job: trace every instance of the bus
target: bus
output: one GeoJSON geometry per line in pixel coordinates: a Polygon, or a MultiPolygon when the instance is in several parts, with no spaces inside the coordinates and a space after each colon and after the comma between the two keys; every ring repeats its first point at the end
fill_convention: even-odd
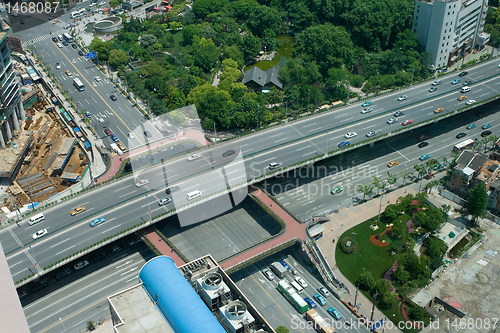
{"type": "Polygon", "coordinates": [[[85,86],[84,85],[78,78],[74,78],[73,83],[76,88],[80,91],[84,91],[85,90],[85,86]]]}
{"type": "Polygon", "coordinates": [[[307,311],[309,307],[307,303],[301,298],[289,283],[285,280],[281,280],[278,284],[278,289],[287,299],[301,314],[307,311]]]}
{"type": "Polygon", "coordinates": [[[77,11],[72,11],[74,12],[71,12],[70,16],[73,20],[74,19],[80,16],[79,12],[77,11]]]}
{"type": "Polygon", "coordinates": [[[305,318],[312,323],[315,330],[320,333],[334,333],[335,331],[314,309],[310,309],[312,310],[308,310],[305,314],[305,318]]]}
{"type": "Polygon", "coordinates": [[[475,141],[472,139],[468,139],[455,145],[453,149],[454,152],[461,152],[466,149],[471,149],[474,145],[475,141]]]}
{"type": "Polygon", "coordinates": [[[73,41],[73,37],[67,33],[64,33],[63,35],[64,41],[65,39],[68,43],[72,43],[73,41]]]}

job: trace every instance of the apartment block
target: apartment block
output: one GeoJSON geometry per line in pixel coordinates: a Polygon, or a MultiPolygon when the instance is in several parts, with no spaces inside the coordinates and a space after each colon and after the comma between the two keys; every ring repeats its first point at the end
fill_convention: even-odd
{"type": "Polygon", "coordinates": [[[430,53],[434,68],[437,68],[450,65],[457,61],[458,57],[471,52],[476,45],[480,50],[489,40],[489,34],[483,32],[488,5],[488,0],[417,0],[415,4],[412,28],[413,33],[415,34],[420,45],[421,51],[426,51],[430,53]]]}

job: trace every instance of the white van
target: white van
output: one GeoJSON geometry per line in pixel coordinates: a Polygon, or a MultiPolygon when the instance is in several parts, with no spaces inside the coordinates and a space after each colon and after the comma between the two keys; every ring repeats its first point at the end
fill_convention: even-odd
{"type": "Polygon", "coordinates": [[[193,191],[187,194],[187,200],[189,201],[202,196],[202,192],[198,190],[194,190],[196,191],[193,191]]]}
{"type": "Polygon", "coordinates": [[[42,221],[45,220],[44,214],[41,213],[34,216],[29,219],[29,225],[33,225],[42,221]]]}
{"type": "Polygon", "coordinates": [[[62,35],[58,35],[58,37],[59,41],[63,41],[63,36],[62,35]]]}
{"type": "Polygon", "coordinates": [[[299,294],[303,292],[303,288],[295,281],[292,281],[291,284],[297,292],[298,294],[299,292],[299,294]]]}
{"type": "Polygon", "coordinates": [[[121,149],[119,149],[118,145],[114,143],[111,143],[110,146],[111,150],[112,150],[119,155],[122,155],[123,153],[121,149]]]}
{"type": "Polygon", "coordinates": [[[463,93],[468,92],[472,89],[468,86],[465,86],[461,88],[461,92],[463,93]]]}

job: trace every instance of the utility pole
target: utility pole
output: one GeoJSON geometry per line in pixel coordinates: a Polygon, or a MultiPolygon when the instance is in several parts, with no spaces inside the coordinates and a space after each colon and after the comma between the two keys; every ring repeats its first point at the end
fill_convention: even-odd
{"type": "Polygon", "coordinates": [[[370,325],[373,321],[374,313],[374,311],[376,300],[379,294],[377,289],[374,295],[373,294],[374,299],[373,303],[371,316],[370,323],[370,325]]]}
{"type": "Polygon", "coordinates": [[[346,102],[347,106],[349,103],[350,89],[350,83],[348,80],[348,89],[347,104],[346,102]]]}
{"type": "Polygon", "coordinates": [[[257,129],[261,128],[260,127],[260,105],[258,105],[258,114],[257,129]]]}
{"type": "Polygon", "coordinates": [[[380,200],[379,208],[378,221],[376,222],[380,222],[381,208],[381,206],[383,195],[381,195],[380,200]]]}
{"type": "Polygon", "coordinates": [[[358,282],[356,289],[355,296],[354,305],[356,308],[357,304],[357,297],[359,293],[359,284],[358,282]]]}
{"type": "Polygon", "coordinates": [[[308,113],[310,101],[310,89],[308,89],[308,98],[307,111],[308,113]]]}
{"type": "Polygon", "coordinates": [[[289,102],[285,102],[286,108],[286,114],[285,121],[287,122],[288,121],[287,108],[287,103],[289,102]]]}
{"type": "Polygon", "coordinates": [[[63,322],[61,318],[59,316],[59,319],[63,327],[64,333],[66,333],[66,330],[63,322]]]}
{"type": "Polygon", "coordinates": [[[378,74],[378,70],[376,70],[376,76],[374,90],[376,96],[377,91],[376,93],[376,90],[377,84],[378,74]]]}
{"type": "Polygon", "coordinates": [[[326,132],[327,136],[326,137],[326,150],[325,155],[327,158],[328,154],[328,148],[329,134],[330,133],[326,132]]]}
{"type": "Polygon", "coordinates": [[[413,67],[412,72],[411,82],[410,86],[412,86],[412,84],[414,73],[414,68],[416,67],[413,67]]]}
{"type": "Polygon", "coordinates": [[[39,267],[36,260],[35,256],[34,251],[30,245],[29,248],[32,252],[33,258],[35,262],[34,265],[36,270],[38,271],[39,267]]]}
{"type": "Polygon", "coordinates": [[[216,144],[217,140],[216,142],[217,138],[216,125],[216,124],[215,120],[214,122],[214,141],[216,144]]]}
{"type": "Polygon", "coordinates": [[[148,201],[148,209],[149,221],[151,224],[151,214],[150,203],[149,198],[146,193],[145,195],[148,201]]]}
{"type": "Polygon", "coordinates": [[[252,177],[254,180],[254,159],[253,155],[251,155],[252,161],[252,177]]]}

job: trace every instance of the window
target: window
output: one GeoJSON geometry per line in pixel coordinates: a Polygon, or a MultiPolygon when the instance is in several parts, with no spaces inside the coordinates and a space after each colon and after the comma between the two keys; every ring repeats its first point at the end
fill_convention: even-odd
{"type": "Polygon", "coordinates": [[[441,55],[443,52],[443,50],[441,50],[441,55]]]}
{"type": "Polygon", "coordinates": [[[442,47],[444,47],[444,43],[442,43],[442,47]]]}
{"type": "Polygon", "coordinates": [[[443,40],[445,40],[445,37],[443,37],[443,40]]]}
{"type": "Polygon", "coordinates": [[[417,8],[417,13],[418,15],[419,11],[417,8]]]}
{"type": "Polygon", "coordinates": [[[448,35],[448,39],[450,39],[450,35],[448,35]]]}
{"type": "Polygon", "coordinates": [[[447,52],[447,49],[445,49],[445,52],[447,52]]]}
{"type": "Polygon", "coordinates": [[[417,23],[415,23],[415,27],[417,27],[417,23]]]}
{"type": "Polygon", "coordinates": [[[444,32],[445,33],[448,31],[445,29],[444,32]]]}
{"type": "Polygon", "coordinates": [[[440,57],[439,59],[441,62],[442,58],[442,57],[440,57]]]}
{"type": "Polygon", "coordinates": [[[448,26],[448,23],[446,23],[446,26],[448,26]]]}
{"type": "Polygon", "coordinates": [[[416,16],[416,20],[418,20],[418,16],[416,16]]]}
{"type": "Polygon", "coordinates": [[[448,12],[448,15],[450,15],[450,12],[448,12]]]}
{"type": "Polygon", "coordinates": [[[450,4],[449,9],[451,9],[451,5],[450,4]]]}
{"type": "Polygon", "coordinates": [[[449,42],[447,42],[446,44],[448,47],[449,43],[449,42]]]}
{"type": "Polygon", "coordinates": [[[451,13],[454,14],[454,11],[451,13]]]}
{"type": "Polygon", "coordinates": [[[416,33],[416,29],[414,29],[414,33],[416,33]]]}

